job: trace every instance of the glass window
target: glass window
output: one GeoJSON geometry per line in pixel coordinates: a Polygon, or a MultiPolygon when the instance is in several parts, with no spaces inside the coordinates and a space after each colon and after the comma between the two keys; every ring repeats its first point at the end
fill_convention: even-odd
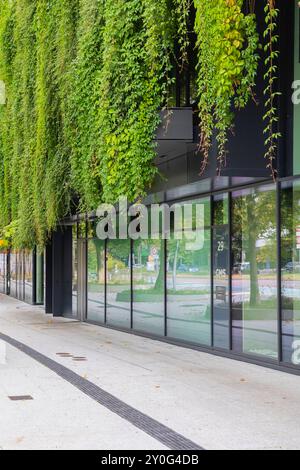
{"type": "Polygon", "coordinates": [[[33,254],[31,250],[25,250],[24,253],[24,264],[25,286],[25,301],[29,303],[32,303],[33,299],[33,269],[33,254]]]}
{"type": "Polygon", "coordinates": [[[23,251],[18,251],[17,256],[17,298],[22,301],[24,300],[24,255],[23,251]]]}
{"type": "Polygon", "coordinates": [[[36,259],[36,303],[39,304],[43,304],[44,302],[44,254],[38,249],[37,248],[36,259]]]}
{"type": "Polygon", "coordinates": [[[0,252],[0,292],[5,294],[6,293],[6,289],[7,271],[7,256],[5,252],[0,252]]]}
{"type": "Polygon", "coordinates": [[[229,240],[228,209],[228,195],[221,195],[214,198],[214,217],[213,240],[213,272],[214,278],[213,282],[214,294],[214,346],[218,348],[230,349],[230,304],[229,300],[230,288],[229,240]]]}
{"type": "Polygon", "coordinates": [[[131,251],[131,244],[130,240],[109,240],[107,244],[107,324],[127,328],[131,327],[131,251]]]}
{"type": "Polygon", "coordinates": [[[233,233],[232,245],[233,253],[232,294],[233,312],[233,347],[235,351],[263,356],[274,359],[278,358],[277,274],[276,196],[274,185],[237,192],[233,194],[233,233]]]}
{"type": "Polygon", "coordinates": [[[211,242],[210,211],[210,199],[206,198],[201,200],[185,202],[184,204],[192,204],[193,210],[193,230],[185,232],[186,238],[181,229],[175,224],[171,239],[168,243],[167,258],[167,336],[203,345],[211,345],[211,242]],[[202,219],[197,224],[195,219],[196,205],[201,206],[202,219]]]}
{"type": "Polygon", "coordinates": [[[139,240],[134,242],[133,263],[133,325],[134,329],[158,335],[164,335],[165,295],[165,274],[164,251],[164,240],[139,240]]]}
{"type": "Polygon", "coordinates": [[[88,290],[87,295],[88,299],[87,308],[87,316],[88,320],[103,323],[105,322],[105,242],[98,239],[90,239],[88,242],[88,290]]]}
{"type": "Polygon", "coordinates": [[[282,284],[281,288],[282,302],[282,330],[283,362],[292,363],[299,366],[299,352],[300,340],[300,181],[283,184],[281,194],[281,268],[282,284]]]}

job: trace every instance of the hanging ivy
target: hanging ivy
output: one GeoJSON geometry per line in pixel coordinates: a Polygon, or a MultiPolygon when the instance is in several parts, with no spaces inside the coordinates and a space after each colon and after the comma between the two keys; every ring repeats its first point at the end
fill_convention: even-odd
{"type": "Polygon", "coordinates": [[[219,172],[226,161],[226,147],[229,131],[233,128],[234,119],[233,108],[239,109],[245,107],[252,95],[252,90],[255,84],[259,54],[258,56],[259,38],[256,28],[256,18],[254,12],[247,14],[243,13],[242,9],[244,0],[195,0],[196,14],[195,30],[197,34],[198,64],[198,79],[199,113],[201,125],[201,149],[204,155],[201,174],[207,166],[214,133],[216,129],[218,146],[218,160],[219,172]]]}
{"type": "Polygon", "coordinates": [[[175,0],[174,6],[175,10],[175,21],[177,26],[178,34],[178,42],[180,50],[180,55],[179,59],[182,66],[188,63],[188,51],[190,44],[190,36],[191,32],[190,27],[190,18],[193,0],[175,0]]]}
{"type": "Polygon", "coordinates": [[[274,164],[277,156],[278,142],[281,137],[281,134],[278,130],[278,111],[276,101],[281,94],[277,89],[277,83],[278,79],[277,74],[278,69],[277,62],[279,56],[278,43],[279,37],[277,33],[277,22],[279,14],[279,11],[276,7],[275,0],[266,0],[265,11],[265,16],[266,28],[264,34],[265,43],[264,48],[266,55],[265,63],[266,71],[264,78],[266,82],[266,87],[264,91],[265,97],[265,105],[266,111],[264,117],[266,125],[264,132],[266,136],[265,144],[266,148],[265,158],[267,161],[267,167],[271,173],[274,180],[277,174],[274,164]]]}
{"type": "Polygon", "coordinates": [[[73,89],[70,96],[70,130],[73,142],[71,156],[71,181],[73,194],[80,195],[81,209],[96,208],[101,198],[101,180],[98,166],[99,164],[98,155],[100,136],[98,121],[98,113],[101,106],[101,98],[99,94],[99,77],[102,66],[104,19],[104,0],[87,0],[79,2],[79,15],[77,35],[77,55],[73,65],[71,81],[73,89]]]}
{"type": "Polygon", "coordinates": [[[99,77],[99,95],[101,99],[98,118],[100,136],[97,168],[103,191],[104,201],[115,201],[119,195],[126,195],[132,201],[146,193],[157,171],[154,165],[155,151],[154,136],[159,123],[159,110],[164,103],[167,92],[168,75],[171,69],[170,55],[173,47],[172,34],[172,23],[167,0],[106,0],[105,5],[105,25],[103,33],[103,64],[99,77]]]}

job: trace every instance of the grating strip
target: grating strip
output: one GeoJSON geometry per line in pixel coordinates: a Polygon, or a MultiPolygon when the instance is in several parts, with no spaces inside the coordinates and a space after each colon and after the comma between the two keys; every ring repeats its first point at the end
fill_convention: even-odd
{"type": "Polygon", "coordinates": [[[69,369],[44,355],[24,344],[10,337],[0,333],[0,339],[14,347],[46,367],[71,384],[98,403],[117,415],[126,420],[136,427],[172,450],[203,450],[200,446],[149,416],[132,407],[99,387],[95,384],[85,379],[69,369]]]}
{"type": "Polygon", "coordinates": [[[30,401],[34,399],[31,396],[27,395],[23,396],[9,396],[8,398],[12,401],[30,401]]]}

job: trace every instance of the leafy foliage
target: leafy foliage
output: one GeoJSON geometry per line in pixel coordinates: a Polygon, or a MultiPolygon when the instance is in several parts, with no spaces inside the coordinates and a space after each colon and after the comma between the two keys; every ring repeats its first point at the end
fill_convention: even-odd
{"type": "Polygon", "coordinates": [[[258,39],[254,14],[245,14],[241,11],[244,0],[118,0],[0,0],[0,78],[6,85],[7,101],[5,106],[0,106],[0,229],[13,226],[11,241],[17,247],[43,246],[60,220],[74,208],[83,211],[95,210],[100,201],[115,202],[120,194],[133,201],[143,196],[149,189],[157,172],[154,162],[156,153],[155,134],[160,121],[160,109],[169,107],[171,100],[169,95],[174,79],[174,65],[186,66],[192,31],[191,10],[197,8],[195,31],[198,36],[198,83],[202,141],[206,163],[214,129],[218,132],[220,166],[224,164],[228,134],[233,122],[233,108],[243,108],[251,96],[256,77],[258,39]],[[179,57],[174,53],[180,49],[179,57]]]}
{"type": "Polygon", "coordinates": [[[98,123],[100,131],[99,149],[97,154],[99,176],[105,201],[114,202],[119,195],[127,195],[131,201],[143,195],[150,184],[156,171],[153,162],[155,155],[154,135],[159,122],[158,111],[162,104],[166,89],[165,80],[171,68],[170,56],[172,49],[172,24],[170,20],[167,0],[129,0],[107,0],[105,4],[105,25],[103,33],[103,64],[99,76],[99,93],[101,100],[98,117],[98,123]]]}
{"type": "Polygon", "coordinates": [[[43,245],[59,220],[70,211],[70,203],[76,199],[81,210],[95,209],[101,200],[115,202],[119,194],[126,195],[133,200],[143,195],[153,180],[156,170],[153,162],[155,155],[154,137],[160,118],[159,110],[167,103],[167,93],[170,85],[174,42],[177,35],[173,1],[167,0],[14,0],[1,0],[0,33],[0,79],[5,81],[8,99],[6,106],[0,108],[0,168],[0,226],[5,227],[13,220],[17,223],[13,242],[17,246],[43,245]]]}
{"type": "Polygon", "coordinates": [[[266,0],[265,13],[266,28],[264,34],[265,43],[264,50],[266,53],[265,65],[267,70],[264,77],[266,82],[266,87],[264,93],[266,98],[265,103],[266,112],[264,118],[266,125],[264,132],[266,135],[265,146],[266,144],[266,150],[265,157],[267,161],[267,168],[269,168],[274,179],[276,176],[276,172],[274,164],[277,154],[278,142],[281,137],[281,134],[278,130],[278,111],[276,103],[276,99],[282,94],[276,90],[276,82],[278,81],[277,72],[278,68],[277,64],[277,60],[279,56],[279,52],[277,48],[279,37],[276,33],[277,27],[277,20],[279,15],[279,11],[275,5],[275,0],[266,0]]]}
{"type": "Polygon", "coordinates": [[[234,119],[233,108],[244,108],[252,94],[252,88],[254,88],[259,56],[258,57],[259,38],[256,28],[256,18],[254,13],[244,14],[242,10],[244,0],[238,0],[195,0],[196,14],[196,21],[195,28],[197,35],[198,61],[198,82],[199,110],[201,125],[201,148],[204,156],[202,168],[202,173],[207,166],[214,130],[217,132],[219,171],[226,162],[226,146],[228,139],[228,132],[232,128],[234,119]]]}

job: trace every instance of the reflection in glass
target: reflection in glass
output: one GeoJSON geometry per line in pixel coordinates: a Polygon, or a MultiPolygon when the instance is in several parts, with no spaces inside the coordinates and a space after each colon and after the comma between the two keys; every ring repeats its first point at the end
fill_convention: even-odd
{"type": "Polygon", "coordinates": [[[36,255],[36,301],[39,305],[44,303],[44,267],[45,269],[44,262],[44,254],[38,248],[36,255]]]}
{"type": "Polygon", "coordinates": [[[7,254],[4,252],[0,252],[0,292],[5,294],[6,292],[7,272],[7,254]]]}
{"type": "Polygon", "coordinates": [[[107,324],[121,327],[130,328],[131,324],[131,264],[130,260],[131,244],[130,240],[109,240],[107,247],[107,324]]]}
{"type": "Polygon", "coordinates": [[[230,290],[229,269],[229,239],[228,210],[228,195],[221,195],[214,198],[214,218],[213,241],[213,258],[214,290],[214,346],[218,348],[230,349],[230,309],[229,294],[230,290]]]}
{"type": "Polygon", "coordinates": [[[233,255],[233,295],[232,299],[233,305],[233,347],[235,351],[254,354],[276,359],[278,358],[277,293],[277,246],[276,223],[276,195],[274,185],[255,189],[241,191],[233,194],[233,237],[232,241],[233,255]]]}
{"type": "Polygon", "coordinates": [[[17,296],[17,266],[16,251],[13,250],[10,255],[10,294],[14,297],[16,298],[17,296]]]}
{"type": "Polygon", "coordinates": [[[164,240],[139,240],[134,242],[133,265],[133,325],[134,329],[158,335],[164,335],[164,289],[165,285],[164,240]]]}
{"type": "Polygon", "coordinates": [[[293,183],[286,183],[282,185],[281,198],[281,265],[282,287],[282,330],[283,362],[292,363],[299,366],[299,355],[297,350],[299,350],[300,343],[300,182],[296,181],[293,183]]]}
{"type": "Polygon", "coordinates": [[[28,250],[24,250],[24,264],[25,286],[25,301],[29,303],[32,303],[33,299],[33,268],[33,255],[32,251],[28,250]]]}
{"type": "Polygon", "coordinates": [[[88,242],[88,290],[87,295],[88,299],[87,310],[87,316],[88,320],[103,323],[105,322],[105,245],[104,241],[96,239],[90,239],[88,242]]]}
{"type": "Polygon", "coordinates": [[[168,243],[167,268],[167,335],[171,337],[203,345],[211,345],[211,244],[210,221],[210,198],[187,202],[184,204],[193,204],[193,231],[183,231],[179,227],[173,231],[171,239],[168,243]],[[196,204],[201,206],[202,219],[198,220],[197,227],[195,222],[196,204]]]}

